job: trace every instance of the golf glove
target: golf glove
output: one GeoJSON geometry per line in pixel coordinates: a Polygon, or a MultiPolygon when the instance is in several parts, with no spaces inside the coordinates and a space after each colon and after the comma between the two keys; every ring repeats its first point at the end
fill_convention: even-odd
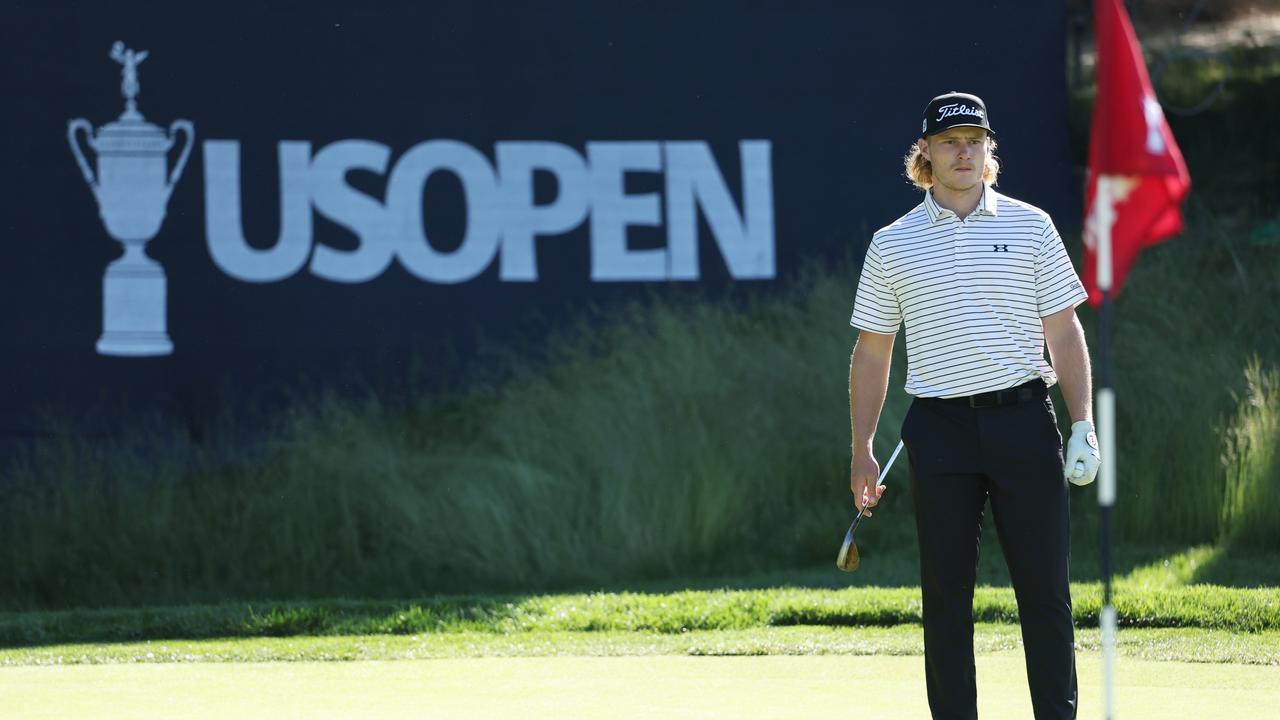
{"type": "Polygon", "coordinates": [[[1064,468],[1064,474],[1071,483],[1082,486],[1092,483],[1095,479],[1101,462],[1098,443],[1094,427],[1090,421],[1082,420],[1071,424],[1071,435],[1066,448],[1064,468]],[[1079,463],[1082,467],[1083,472],[1077,472],[1079,463]]]}

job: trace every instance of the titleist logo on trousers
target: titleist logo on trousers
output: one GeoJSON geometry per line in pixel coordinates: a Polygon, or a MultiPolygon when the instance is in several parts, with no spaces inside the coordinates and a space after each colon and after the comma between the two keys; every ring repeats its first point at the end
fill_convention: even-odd
{"type": "Polygon", "coordinates": [[[970,115],[981,118],[983,117],[983,110],[963,104],[949,104],[938,107],[939,114],[936,120],[940,121],[948,117],[955,115],[970,115]]]}

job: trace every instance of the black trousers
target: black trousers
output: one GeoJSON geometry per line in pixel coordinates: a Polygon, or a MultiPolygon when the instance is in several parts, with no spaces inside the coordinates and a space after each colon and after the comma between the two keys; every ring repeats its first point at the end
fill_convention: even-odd
{"type": "Polygon", "coordinates": [[[990,500],[998,537],[1009,569],[1019,611],[1029,685],[1035,718],[1075,718],[1078,697],[1074,652],[1074,632],[1069,585],[1069,499],[1063,473],[1062,442],[1048,397],[1000,407],[976,408],[944,401],[915,399],[903,423],[902,436],[909,455],[920,555],[927,692],[934,720],[977,719],[973,627],[973,597],[985,502],[990,500]]]}

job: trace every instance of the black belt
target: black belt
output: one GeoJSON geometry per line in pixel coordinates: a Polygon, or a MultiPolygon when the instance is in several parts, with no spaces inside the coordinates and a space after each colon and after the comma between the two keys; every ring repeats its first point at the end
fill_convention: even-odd
{"type": "Polygon", "coordinates": [[[920,398],[918,399],[951,404],[966,405],[973,408],[997,407],[1017,404],[1047,397],[1047,386],[1043,380],[1038,378],[1016,387],[964,396],[948,398],[920,398]]]}

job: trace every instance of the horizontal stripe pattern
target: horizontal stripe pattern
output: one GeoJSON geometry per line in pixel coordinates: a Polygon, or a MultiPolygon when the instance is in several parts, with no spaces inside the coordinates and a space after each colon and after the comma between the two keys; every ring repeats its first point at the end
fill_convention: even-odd
{"type": "Polygon", "coordinates": [[[919,397],[955,397],[1016,386],[1038,377],[1053,385],[1058,380],[1046,357],[1041,318],[1082,303],[1087,297],[1050,217],[1038,208],[1000,194],[988,185],[976,210],[963,220],[935,203],[931,194],[904,216],[874,234],[863,265],[850,322],[857,329],[892,335],[905,322],[908,365],[906,392],[919,397]]]}

